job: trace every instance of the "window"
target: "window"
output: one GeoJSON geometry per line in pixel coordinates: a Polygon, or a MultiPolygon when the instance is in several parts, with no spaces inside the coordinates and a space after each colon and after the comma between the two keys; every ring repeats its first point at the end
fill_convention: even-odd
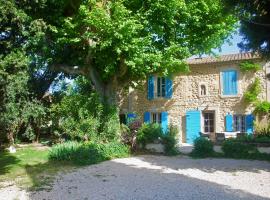
{"type": "Polygon", "coordinates": [[[161,124],[162,121],[161,120],[162,118],[161,113],[152,113],[151,118],[151,123],[156,123],[161,124]]]}
{"type": "Polygon", "coordinates": [[[203,96],[207,95],[206,94],[206,86],[205,85],[201,85],[201,91],[200,95],[203,96]]]}
{"type": "Polygon", "coordinates": [[[156,92],[156,96],[159,97],[165,97],[166,95],[166,79],[163,77],[157,77],[156,82],[157,82],[156,86],[157,84],[156,90],[157,88],[156,92]]]}
{"type": "Polygon", "coordinates": [[[148,79],[148,87],[147,96],[149,100],[152,100],[156,98],[165,98],[170,99],[172,98],[173,90],[173,82],[170,78],[151,76],[148,79]]]}
{"type": "Polygon", "coordinates": [[[238,74],[236,70],[227,70],[222,72],[222,94],[225,95],[237,95],[238,93],[238,81],[237,83],[238,78],[238,74]]]}
{"type": "Polygon", "coordinates": [[[204,122],[204,132],[207,133],[213,133],[214,131],[214,112],[205,112],[204,114],[203,112],[204,122]]]}
{"type": "Polygon", "coordinates": [[[245,115],[234,115],[233,117],[233,121],[234,131],[246,132],[246,126],[245,119],[245,115]]]}

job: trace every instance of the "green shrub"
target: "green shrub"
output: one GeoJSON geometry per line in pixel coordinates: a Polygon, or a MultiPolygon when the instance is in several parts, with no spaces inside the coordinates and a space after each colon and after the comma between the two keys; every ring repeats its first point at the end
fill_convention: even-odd
{"type": "Polygon", "coordinates": [[[255,104],[255,108],[254,112],[260,114],[269,114],[270,112],[270,102],[266,101],[260,101],[262,102],[258,102],[255,104]]]}
{"type": "Polygon", "coordinates": [[[168,134],[162,135],[162,142],[164,146],[165,155],[177,155],[179,152],[176,147],[177,141],[177,137],[178,131],[177,127],[173,126],[170,126],[169,131],[166,133],[168,134]]]}
{"type": "Polygon", "coordinates": [[[269,137],[270,139],[270,122],[266,123],[268,124],[255,124],[256,128],[255,126],[256,134],[256,138],[263,137],[269,137]]]}
{"type": "Polygon", "coordinates": [[[252,62],[253,61],[243,61],[245,62],[241,62],[240,65],[240,70],[244,72],[252,71],[255,72],[261,69],[262,67],[261,68],[260,64],[252,62]]]}
{"type": "Polygon", "coordinates": [[[146,144],[151,143],[158,139],[162,137],[162,129],[160,125],[158,124],[143,124],[141,128],[138,130],[137,137],[137,143],[142,145],[143,149],[144,148],[146,144]]]}
{"type": "Polygon", "coordinates": [[[87,142],[89,143],[69,142],[65,142],[67,143],[58,144],[52,147],[52,148],[49,153],[49,158],[52,160],[66,161],[70,161],[75,164],[80,165],[85,165],[98,163],[107,160],[115,158],[125,157],[129,155],[129,149],[127,146],[120,143],[119,142],[101,143],[87,142]]]}
{"type": "Polygon", "coordinates": [[[256,103],[258,98],[259,93],[260,95],[261,89],[261,84],[259,78],[256,78],[253,83],[249,86],[248,90],[244,93],[244,98],[246,102],[251,103],[256,103]]]}
{"type": "Polygon", "coordinates": [[[250,144],[241,142],[236,139],[227,139],[229,140],[225,140],[222,145],[222,149],[226,157],[235,158],[249,158],[250,156],[250,154],[254,154],[258,153],[258,151],[256,147],[250,144]]]}
{"type": "Polygon", "coordinates": [[[213,145],[212,141],[209,140],[205,138],[200,137],[198,138],[194,141],[194,147],[191,153],[191,156],[196,157],[208,157],[213,155],[214,153],[213,145]]]}

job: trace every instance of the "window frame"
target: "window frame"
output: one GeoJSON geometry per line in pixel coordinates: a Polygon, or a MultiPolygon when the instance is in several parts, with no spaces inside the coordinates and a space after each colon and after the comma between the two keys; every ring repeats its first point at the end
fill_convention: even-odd
{"type": "Polygon", "coordinates": [[[154,94],[155,98],[165,98],[166,96],[166,78],[164,77],[156,76],[155,79],[155,86],[154,90],[155,90],[154,94]]]}
{"type": "Polygon", "coordinates": [[[237,114],[233,115],[233,130],[236,131],[240,131],[241,133],[245,133],[246,131],[246,115],[242,114],[237,114]],[[237,125],[236,123],[237,121],[237,125]],[[239,125],[240,123],[240,127],[239,125]],[[240,117],[242,118],[239,118],[240,117]]]}
{"type": "Polygon", "coordinates": [[[234,68],[226,68],[228,69],[221,70],[220,73],[220,95],[222,98],[231,97],[239,97],[240,95],[239,79],[240,71],[238,69],[234,68]],[[236,85],[237,93],[235,94],[224,94],[223,76],[224,71],[225,72],[229,72],[230,71],[235,71],[236,73],[236,85]]]}
{"type": "Polygon", "coordinates": [[[150,115],[151,116],[150,119],[150,123],[154,124],[155,123],[160,124],[161,126],[162,122],[162,113],[160,112],[151,112],[150,115]]]}
{"type": "Polygon", "coordinates": [[[200,97],[204,97],[208,96],[208,86],[206,82],[200,82],[198,85],[198,96],[200,97]],[[200,87],[204,86],[205,88],[205,94],[203,95],[201,94],[202,90],[202,88],[200,87]]]}

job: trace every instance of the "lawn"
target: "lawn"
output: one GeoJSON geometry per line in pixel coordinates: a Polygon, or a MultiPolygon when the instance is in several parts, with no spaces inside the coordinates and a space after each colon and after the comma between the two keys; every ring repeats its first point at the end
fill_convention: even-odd
{"type": "Polygon", "coordinates": [[[41,189],[51,184],[55,174],[60,171],[67,171],[73,169],[75,166],[67,162],[51,161],[48,159],[49,149],[39,149],[32,146],[25,146],[27,147],[17,149],[17,153],[11,154],[8,152],[0,151],[0,187],[3,187],[8,184],[15,184],[21,187],[31,189],[41,189]]]}

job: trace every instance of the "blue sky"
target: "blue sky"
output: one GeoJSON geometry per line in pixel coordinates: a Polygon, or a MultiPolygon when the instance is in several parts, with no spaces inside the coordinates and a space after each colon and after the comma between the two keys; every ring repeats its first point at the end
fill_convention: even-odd
{"type": "Polygon", "coordinates": [[[220,52],[217,50],[215,50],[215,54],[216,53],[219,55],[229,54],[238,53],[240,52],[240,50],[237,45],[237,43],[241,42],[242,38],[237,31],[236,33],[232,35],[231,43],[232,43],[231,45],[226,42],[222,45],[221,50],[221,52],[220,52]]]}

